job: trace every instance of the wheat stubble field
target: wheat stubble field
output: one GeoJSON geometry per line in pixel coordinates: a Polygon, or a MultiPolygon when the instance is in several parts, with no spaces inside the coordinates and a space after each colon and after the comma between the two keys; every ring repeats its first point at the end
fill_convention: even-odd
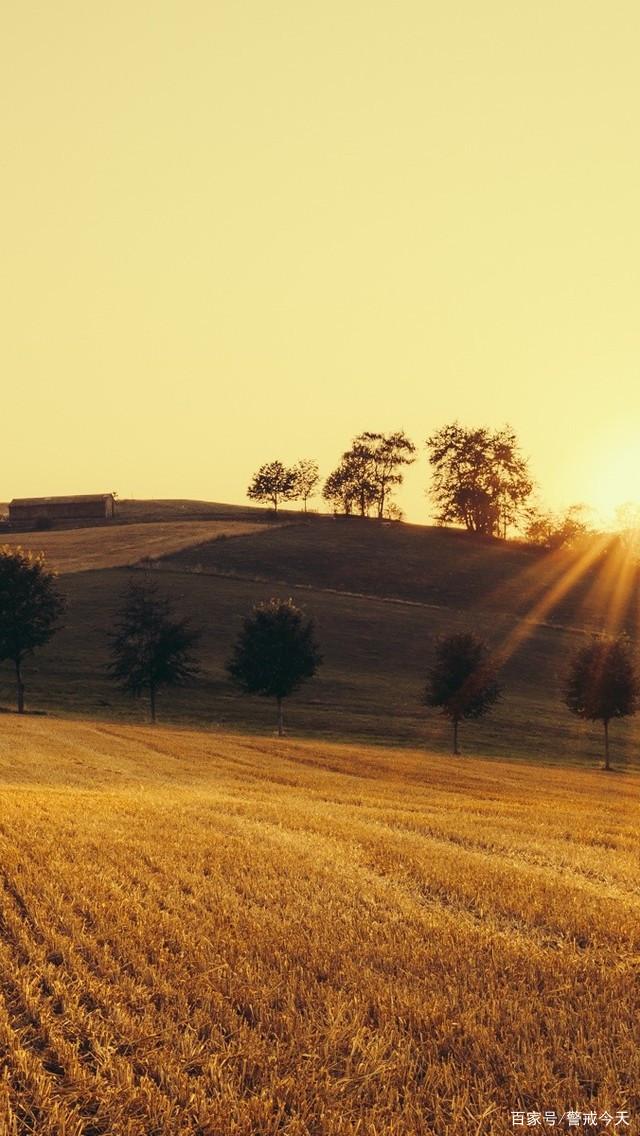
{"type": "Polygon", "coordinates": [[[184,550],[197,548],[200,544],[264,531],[264,525],[240,521],[187,520],[166,522],[114,525],[37,533],[25,532],[2,534],[0,543],[9,547],[23,546],[44,554],[50,567],[59,572],[66,574],[133,564],[143,559],[147,560],[184,550]]]}
{"type": "Polygon", "coordinates": [[[0,734],[0,1056],[0,1132],[44,1136],[219,1136],[356,1136],[512,1132],[511,1109],[637,1109],[640,1066],[637,1025],[640,996],[638,777],[435,756],[419,753],[92,723],[4,717],[0,734]]]}

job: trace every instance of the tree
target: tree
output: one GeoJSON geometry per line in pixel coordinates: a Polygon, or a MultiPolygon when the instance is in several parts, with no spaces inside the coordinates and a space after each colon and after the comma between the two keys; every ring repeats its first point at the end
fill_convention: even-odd
{"type": "Polygon", "coordinates": [[[587,508],[581,504],[575,504],[566,509],[564,513],[548,511],[535,507],[528,510],[525,532],[525,536],[528,541],[550,551],[554,551],[561,548],[573,548],[588,535],[589,529],[584,516],[587,508]]]}
{"type": "Polygon", "coordinates": [[[322,496],[325,501],[332,506],[335,513],[341,512],[345,515],[349,515],[353,512],[354,498],[354,488],[345,464],[341,463],[327,478],[323,487],[322,496]]]}
{"type": "Polygon", "coordinates": [[[358,511],[361,516],[367,516],[376,499],[376,491],[370,457],[364,449],[354,448],[345,453],[339,465],[328,477],[323,488],[323,498],[332,504],[335,511],[341,510],[346,516],[358,511]]]}
{"type": "Polygon", "coordinates": [[[458,754],[458,727],[461,719],[478,719],[484,716],[500,698],[501,688],[496,680],[485,644],[471,633],[463,632],[440,638],[436,643],[435,660],[428,673],[425,695],[425,701],[428,706],[439,708],[453,723],[453,753],[458,754]]]}
{"type": "Polygon", "coordinates": [[[287,468],[278,460],[262,465],[254,476],[247,490],[247,496],[251,499],[266,503],[271,503],[277,515],[279,502],[293,500],[297,495],[297,478],[295,469],[287,468]]]}
{"type": "Polygon", "coordinates": [[[565,688],[565,702],[569,710],[581,719],[602,722],[604,727],[605,749],[605,769],[610,771],[609,732],[609,723],[613,719],[626,717],[635,713],[638,699],[638,678],[630,641],[625,634],[615,637],[599,636],[577,651],[571,662],[565,688]]]}
{"type": "Polygon", "coordinates": [[[18,713],[24,713],[24,686],[22,668],[25,658],[49,641],[59,627],[59,622],[65,607],[64,599],[57,589],[55,573],[47,568],[44,555],[17,548],[6,546],[0,548],[0,660],[12,661],[15,671],[18,713]]]}
{"type": "Polygon", "coordinates": [[[295,691],[306,679],[312,678],[323,660],[314,637],[314,625],[292,601],[275,599],[255,605],[245,620],[227,667],[228,672],[234,682],[243,692],[276,699],[278,711],[278,732],[281,737],[284,730],[283,700],[295,691]]]}
{"type": "Polygon", "coordinates": [[[436,505],[436,517],[439,524],[454,523],[464,525],[468,531],[484,535],[505,536],[509,527],[518,524],[533,487],[526,459],[521,455],[515,434],[508,426],[493,432],[486,428],[466,429],[456,422],[443,427],[428,438],[429,460],[433,473],[431,495],[436,505]]]}
{"type": "Polygon", "coordinates": [[[384,516],[389,496],[394,488],[402,484],[403,478],[400,467],[412,464],[415,460],[415,446],[402,430],[387,435],[368,431],[356,436],[352,448],[366,455],[369,465],[369,475],[375,490],[375,502],[378,519],[384,516]]]}
{"type": "Polygon", "coordinates": [[[306,458],[299,461],[294,468],[296,483],[296,491],[295,496],[303,501],[305,514],[307,511],[307,500],[314,495],[320,480],[319,466],[315,460],[306,458]]]}
{"type": "Polygon", "coordinates": [[[364,517],[374,508],[379,519],[385,516],[390,495],[394,488],[402,483],[401,467],[414,461],[415,447],[402,430],[388,435],[369,431],[365,431],[354,438],[350,449],[343,454],[340,464],[328,478],[323,491],[323,497],[347,515],[356,509],[364,517]]]}
{"type": "Polygon", "coordinates": [[[137,698],[147,692],[151,722],[156,722],[156,694],[162,688],[186,685],[198,675],[199,669],[192,657],[192,650],[201,635],[186,620],[175,617],[170,599],[161,595],[155,582],[147,578],[131,580],[124,595],[115,630],[109,637],[112,659],[108,666],[109,673],[125,692],[137,698]]]}

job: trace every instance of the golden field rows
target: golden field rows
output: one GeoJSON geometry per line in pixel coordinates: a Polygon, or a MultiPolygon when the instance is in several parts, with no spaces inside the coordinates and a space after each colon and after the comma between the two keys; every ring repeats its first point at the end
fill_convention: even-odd
{"type": "Polygon", "coordinates": [[[631,1125],[614,1131],[636,1132],[640,1103],[640,936],[639,789],[637,776],[437,757],[426,754],[156,729],[7,717],[0,722],[0,1133],[45,1136],[276,1136],[419,1136],[513,1132],[511,1110],[629,1112],[631,1125]]]}

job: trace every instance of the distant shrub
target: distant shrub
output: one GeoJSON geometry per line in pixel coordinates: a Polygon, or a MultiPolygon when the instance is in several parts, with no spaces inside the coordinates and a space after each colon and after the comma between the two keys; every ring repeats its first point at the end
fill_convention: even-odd
{"type": "Polygon", "coordinates": [[[554,551],[561,548],[574,548],[590,533],[585,517],[586,507],[580,503],[571,506],[562,513],[547,511],[534,507],[529,510],[525,530],[525,537],[531,543],[550,551],[554,551]]]}

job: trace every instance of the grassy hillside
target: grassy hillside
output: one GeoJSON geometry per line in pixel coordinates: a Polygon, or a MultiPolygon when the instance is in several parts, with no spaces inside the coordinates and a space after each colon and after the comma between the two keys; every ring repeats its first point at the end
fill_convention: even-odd
{"type": "MultiPolygon", "coordinates": [[[[228,683],[225,665],[243,616],[254,602],[274,594],[291,595],[315,618],[325,661],[319,676],[292,698],[288,712],[292,732],[336,739],[362,739],[370,742],[449,747],[447,723],[420,703],[436,635],[470,627],[508,656],[503,675],[505,698],[489,720],[462,729],[464,750],[498,756],[521,756],[549,761],[598,761],[602,747],[600,730],[583,726],[568,715],[562,703],[562,688],[568,657],[593,627],[630,621],[630,601],[636,602],[635,572],[618,555],[595,544],[578,552],[547,556],[514,544],[470,540],[465,534],[437,529],[317,518],[276,528],[261,526],[225,540],[199,540],[208,533],[242,533],[242,522],[161,522],[37,535],[32,541],[36,548],[50,540],[50,550],[66,571],[60,582],[70,601],[63,632],[26,667],[28,704],[56,713],[144,720],[145,706],[124,699],[106,678],[107,635],[129,574],[123,568],[80,571],[87,563],[108,564],[190,544],[162,561],[155,575],[175,598],[178,608],[204,628],[201,645],[202,677],[192,689],[161,696],[160,718],[206,728],[273,731],[273,707],[262,699],[241,697],[228,683]]],[[[637,763],[639,731],[633,723],[611,730],[616,762],[637,763]]],[[[0,667],[0,702],[10,707],[13,695],[11,668],[0,667]]]]}
{"type": "Polygon", "coordinates": [[[116,521],[120,523],[133,523],[166,522],[181,520],[248,520],[268,523],[272,516],[271,510],[257,506],[228,504],[224,503],[186,499],[118,499],[116,505],[116,521]]]}
{"type": "Polygon", "coordinates": [[[448,759],[421,752],[375,750],[111,725],[9,719],[0,732],[1,851],[0,940],[0,1128],[10,1136],[166,1136],[434,1136],[512,1133],[511,1110],[638,1111],[640,1079],[637,965],[639,949],[638,780],[577,771],[537,773],[534,767],[448,759]]]}
{"type": "MultiPolygon", "coordinates": [[[[395,597],[424,604],[553,618],[556,622],[577,621],[579,626],[604,620],[620,572],[620,555],[614,540],[598,538],[576,551],[549,553],[524,544],[471,536],[462,530],[377,522],[370,519],[315,517],[266,532],[258,541],[253,533],[232,544],[191,546],[166,557],[166,566],[205,573],[230,574],[296,586],[303,585],[376,596],[395,597]],[[544,600],[551,597],[558,588],[556,597],[547,605],[544,600]]],[[[631,565],[621,566],[625,579],[631,575],[631,565]]],[[[633,568],[633,583],[637,586],[638,572],[633,568]]],[[[628,596],[638,589],[628,587],[628,596]]]]}
{"type": "MultiPolygon", "coordinates": [[[[507,641],[515,629],[512,616],[429,608],[346,596],[315,590],[279,589],[242,580],[172,573],[156,574],[181,610],[204,628],[199,651],[204,673],[194,687],[162,695],[159,702],[160,719],[212,729],[260,730],[270,734],[274,727],[274,707],[269,701],[240,695],[229,685],[224,666],[244,615],[255,600],[268,597],[274,590],[292,596],[314,617],[325,660],[318,677],[303,687],[291,700],[286,713],[292,734],[449,748],[449,731],[446,721],[420,704],[425,675],[436,634],[470,626],[497,644],[507,641]]],[[[490,718],[461,729],[462,750],[499,756],[520,755],[547,761],[598,761],[602,749],[600,731],[585,727],[567,713],[561,702],[562,681],[568,655],[585,634],[533,625],[529,637],[511,657],[504,671],[505,698],[490,718]]],[[[28,704],[56,714],[116,717],[127,721],[145,720],[146,706],[121,696],[106,676],[107,634],[130,573],[120,569],[66,575],[59,581],[70,602],[63,631],[25,667],[28,704]]],[[[637,762],[637,727],[618,725],[611,729],[615,761],[637,762]]],[[[0,700],[10,706],[13,695],[11,670],[6,666],[0,670],[0,700]]]]}

